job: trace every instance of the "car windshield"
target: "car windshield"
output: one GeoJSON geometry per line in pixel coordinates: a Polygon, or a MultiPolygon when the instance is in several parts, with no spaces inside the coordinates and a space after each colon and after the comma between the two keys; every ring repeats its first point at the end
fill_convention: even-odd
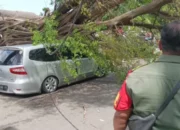
{"type": "Polygon", "coordinates": [[[22,58],[23,52],[20,50],[6,49],[2,48],[1,50],[0,48],[0,65],[21,65],[22,63],[22,58]]]}

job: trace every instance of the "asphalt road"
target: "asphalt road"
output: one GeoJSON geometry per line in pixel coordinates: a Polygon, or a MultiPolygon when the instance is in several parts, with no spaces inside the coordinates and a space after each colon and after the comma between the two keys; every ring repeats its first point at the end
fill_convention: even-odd
{"type": "Polygon", "coordinates": [[[96,78],[92,79],[72,85],[61,88],[57,91],[51,94],[36,95],[22,96],[8,95],[4,94],[0,94],[0,130],[111,130],[113,129],[112,125],[112,121],[114,112],[113,105],[113,101],[119,88],[119,86],[116,81],[113,75],[108,76],[103,78],[96,78]]]}

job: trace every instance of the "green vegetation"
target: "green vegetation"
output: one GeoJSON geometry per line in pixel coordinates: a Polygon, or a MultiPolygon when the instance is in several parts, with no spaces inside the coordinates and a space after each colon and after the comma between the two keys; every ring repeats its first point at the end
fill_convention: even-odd
{"type": "MultiPolygon", "coordinates": [[[[126,36],[121,35],[117,35],[114,28],[109,28],[108,26],[100,25],[98,26],[90,20],[87,21],[82,24],[81,29],[74,29],[72,33],[68,37],[64,36],[65,37],[59,37],[57,29],[58,25],[58,21],[55,20],[56,16],[55,14],[50,17],[46,17],[43,30],[39,31],[34,31],[33,41],[35,45],[42,43],[46,46],[49,53],[54,53],[47,48],[52,44],[57,46],[60,59],[64,62],[63,68],[67,70],[76,78],[78,74],[74,69],[74,67],[64,61],[68,58],[61,55],[63,51],[65,53],[68,49],[73,55],[73,60],[78,67],[80,64],[77,59],[84,56],[94,59],[95,63],[101,68],[103,68],[104,73],[110,72],[114,72],[118,75],[121,80],[125,77],[127,70],[128,70],[138,65],[133,62],[138,59],[143,59],[150,63],[154,59],[158,56],[153,53],[156,46],[156,44],[149,43],[139,37],[142,30],[146,31],[150,31],[154,33],[154,35],[158,37],[159,31],[157,30],[147,29],[143,27],[130,26],[124,26],[124,31],[126,32],[126,36]]],[[[103,21],[111,19],[124,13],[128,11],[147,4],[151,2],[151,0],[130,0],[122,4],[104,14],[102,18],[103,21]]],[[[157,25],[161,25],[169,21],[152,14],[144,14],[146,15],[141,15],[132,20],[133,21],[150,24],[157,25]]],[[[84,4],[81,10],[81,14],[85,15],[89,17],[90,16],[88,6],[87,4],[84,4]]],[[[162,8],[162,10],[166,10],[170,8],[169,5],[162,8]]],[[[101,74],[98,71],[97,74],[101,74]]],[[[173,11],[170,13],[173,14],[173,11]]]]}

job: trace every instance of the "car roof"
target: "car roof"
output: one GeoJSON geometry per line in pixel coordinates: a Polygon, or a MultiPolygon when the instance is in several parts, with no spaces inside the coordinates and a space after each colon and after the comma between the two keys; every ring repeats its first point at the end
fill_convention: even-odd
{"type": "MultiPolygon", "coordinates": [[[[44,45],[42,44],[35,45],[31,44],[21,44],[23,45],[19,45],[7,46],[1,46],[0,48],[6,48],[19,49],[23,50],[30,49],[35,49],[44,48],[44,45]]],[[[53,46],[53,45],[52,44],[52,46],[53,46]]]]}
{"type": "Polygon", "coordinates": [[[22,44],[24,45],[19,45],[7,46],[3,46],[0,48],[16,48],[21,49],[34,48],[32,49],[37,48],[42,48],[43,46],[43,44],[36,45],[30,44],[22,44]]]}

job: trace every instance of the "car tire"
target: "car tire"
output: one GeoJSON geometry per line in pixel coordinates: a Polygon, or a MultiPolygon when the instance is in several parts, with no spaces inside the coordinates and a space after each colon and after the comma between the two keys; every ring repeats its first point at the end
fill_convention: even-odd
{"type": "Polygon", "coordinates": [[[56,77],[50,76],[48,77],[44,80],[44,81],[42,85],[42,91],[45,93],[51,93],[57,90],[58,85],[58,81],[56,77]]]}

